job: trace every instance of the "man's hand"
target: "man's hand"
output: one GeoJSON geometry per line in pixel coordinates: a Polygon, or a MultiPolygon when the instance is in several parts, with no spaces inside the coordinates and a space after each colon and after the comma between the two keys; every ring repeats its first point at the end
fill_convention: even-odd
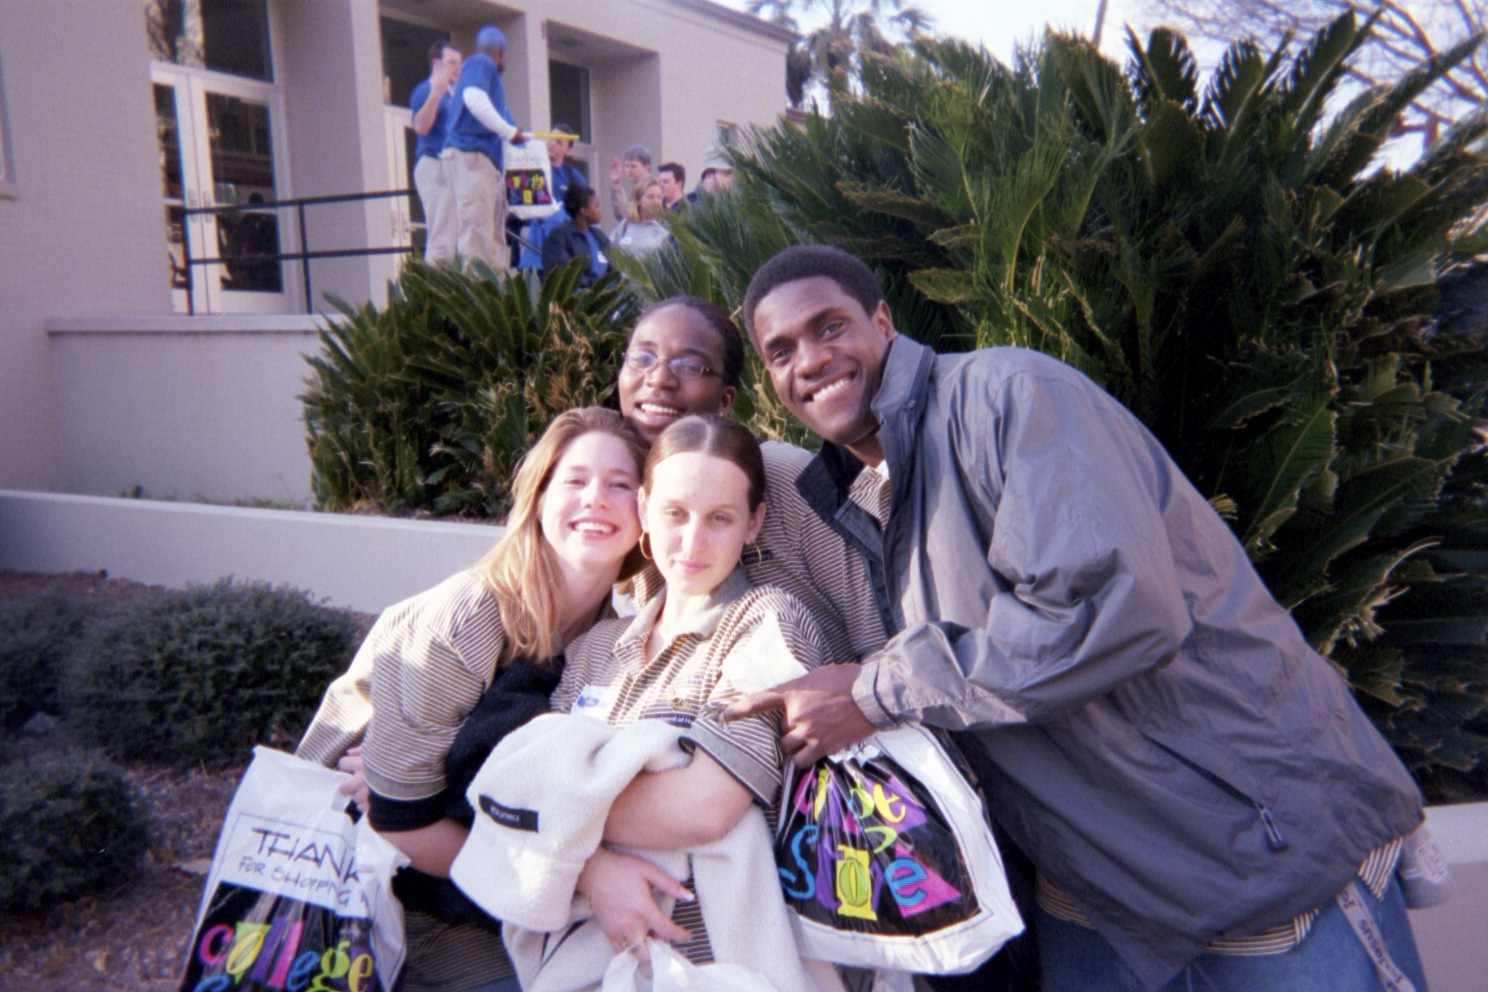
{"type": "Polygon", "coordinates": [[[510,143],[515,146],[523,145],[527,139],[527,135],[518,127],[510,140],[510,143]]]}
{"type": "Polygon", "coordinates": [[[617,157],[610,162],[609,172],[612,185],[617,188],[621,186],[623,172],[621,159],[617,157]]]}
{"type": "Polygon", "coordinates": [[[722,715],[727,721],[778,709],[783,711],[782,749],[792,756],[796,767],[808,767],[818,759],[871,736],[876,730],[854,701],[851,688],[861,668],[856,664],[824,665],[801,677],[781,684],[773,689],[754,694],[726,709],[722,715]]]}
{"type": "Polygon", "coordinates": [[[337,762],[338,769],[351,775],[350,779],[338,786],[338,793],[351,796],[359,808],[366,813],[370,808],[370,792],[363,776],[362,746],[351,747],[337,762]]]}
{"type": "Polygon", "coordinates": [[[610,851],[602,846],[590,857],[578,879],[577,890],[587,897],[595,918],[616,953],[632,952],[644,963],[650,962],[646,939],[653,935],[663,940],[684,941],[691,937],[690,932],[672,921],[657,904],[652,890],[658,890],[679,900],[688,901],[694,897],[681,883],[649,861],[610,851]]]}
{"type": "Polygon", "coordinates": [[[431,90],[441,95],[453,85],[457,78],[456,70],[453,66],[441,60],[434,70],[431,76],[431,90]]]}

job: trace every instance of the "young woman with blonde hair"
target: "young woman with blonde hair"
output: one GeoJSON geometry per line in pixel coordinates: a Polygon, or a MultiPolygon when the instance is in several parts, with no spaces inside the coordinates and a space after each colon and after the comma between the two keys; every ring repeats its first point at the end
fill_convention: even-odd
{"type": "Polygon", "coordinates": [[[610,235],[611,244],[633,256],[640,257],[660,249],[671,238],[670,231],[657,219],[667,211],[659,182],[652,180],[635,188],[633,202],[626,218],[613,229],[610,235]]]}
{"type": "Polygon", "coordinates": [[[410,949],[402,989],[442,988],[457,992],[491,985],[490,969],[503,963],[497,938],[479,953],[472,942],[455,943],[450,924],[492,927],[461,900],[447,880],[449,866],[468,832],[468,824],[449,816],[461,803],[446,781],[446,758],[459,731],[483,695],[496,683],[511,684],[515,696],[534,700],[534,712],[544,709],[562,666],[549,661],[610,611],[611,587],[635,568],[628,562],[639,535],[636,501],[647,446],[640,434],[614,411],[592,407],[561,413],[522,461],[513,482],[513,504],[503,537],[480,562],[437,586],[387,609],[374,625],[347,674],[333,684],[298,751],[302,758],[333,764],[364,731],[361,770],[370,794],[360,798],[374,827],[410,859],[412,870],[399,875],[397,890],[405,905],[410,949]]]}

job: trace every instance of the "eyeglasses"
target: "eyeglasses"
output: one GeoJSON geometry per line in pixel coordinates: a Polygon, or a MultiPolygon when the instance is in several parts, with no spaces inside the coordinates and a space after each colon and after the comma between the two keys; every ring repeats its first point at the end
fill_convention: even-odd
{"type": "MultiPolygon", "coordinates": [[[[679,356],[666,360],[665,364],[676,378],[683,381],[694,381],[706,376],[718,376],[717,372],[695,358],[687,356],[679,356]]],[[[624,361],[627,367],[646,378],[664,362],[652,352],[641,350],[631,350],[626,353],[624,361]]]]}

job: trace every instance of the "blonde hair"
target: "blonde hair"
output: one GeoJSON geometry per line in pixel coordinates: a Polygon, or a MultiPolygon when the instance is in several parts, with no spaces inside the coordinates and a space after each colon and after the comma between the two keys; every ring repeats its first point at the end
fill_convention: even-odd
{"type": "Polygon", "coordinates": [[[628,211],[626,219],[638,223],[645,222],[641,214],[641,204],[645,194],[653,185],[660,190],[660,182],[656,179],[651,179],[637,185],[632,192],[632,202],[628,211]]]}
{"type": "MultiPolygon", "coordinates": [[[[567,411],[554,419],[536,445],[524,456],[518,466],[512,486],[512,506],[503,537],[473,568],[497,599],[505,634],[505,643],[497,661],[498,666],[520,656],[543,661],[557,653],[564,587],[556,552],[545,539],[541,527],[541,501],[558,463],[574,440],[589,433],[605,433],[622,440],[635,459],[638,475],[645,462],[648,446],[638,430],[614,411],[595,406],[567,411]]],[[[627,578],[638,569],[634,553],[622,565],[620,578],[627,578]]]]}

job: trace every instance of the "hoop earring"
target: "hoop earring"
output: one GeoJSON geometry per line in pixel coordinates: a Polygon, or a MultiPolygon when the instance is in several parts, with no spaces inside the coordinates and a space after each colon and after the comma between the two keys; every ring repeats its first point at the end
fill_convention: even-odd
{"type": "Polygon", "coordinates": [[[638,543],[638,548],[642,557],[649,561],[654,559],[649,550],[647,545],[649,534],[647,531],[643,530],[638,543]]]}

